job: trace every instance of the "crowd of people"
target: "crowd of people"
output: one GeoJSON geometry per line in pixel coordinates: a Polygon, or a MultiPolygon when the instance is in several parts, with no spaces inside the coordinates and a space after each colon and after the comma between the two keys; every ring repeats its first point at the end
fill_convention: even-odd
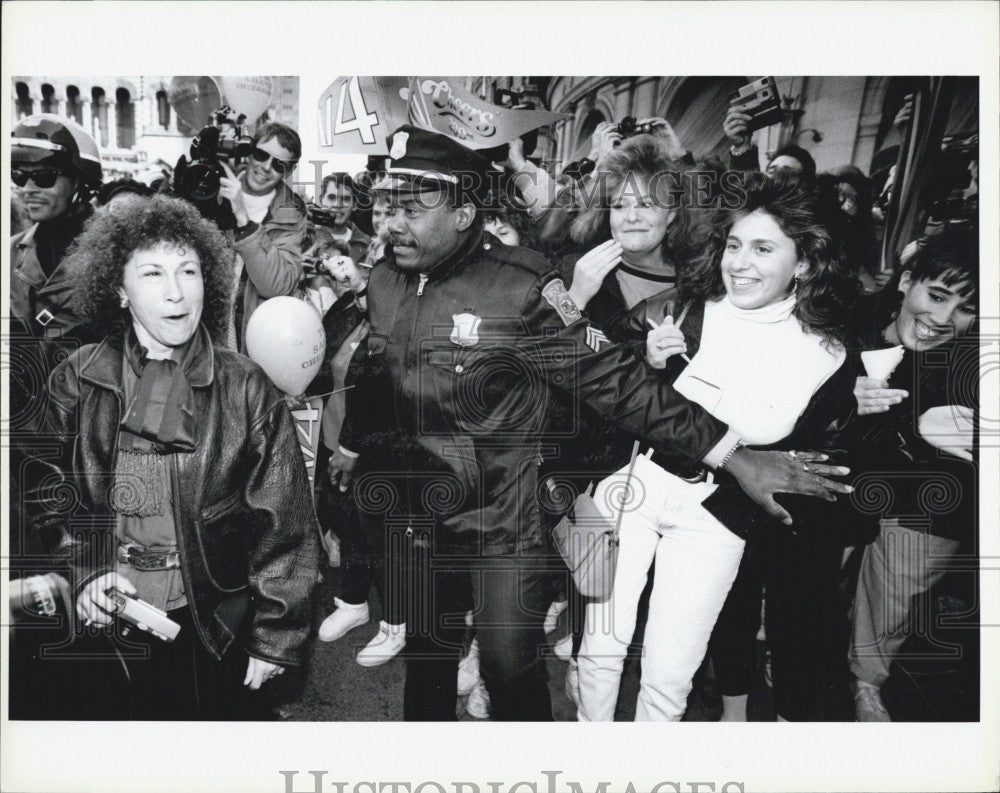
{"type": "Polygon", "coordinates": [[[762,162],[738,106],[723,122],[731,159],[696,160],[664,119],[597,126],[589,156],[553,174],[527,158],[518,139],[498,163],[439,133],[403,125],[362,174],[328,173],[308,203],[289,183],[303,150],[297,131],[272,121],[258,128],[245,163],[225,163],[212,201],[192,201],[181,185],[186,162],[155,187],[124,179],[103,184],[99,150],[82,128],[51,113],[21,118],[13,133],[11,171],[23,230],[12,238],[10,311],[17,366],[12,371],[11,538],[26,605],[12,641],[11,714],[26,718],[265,719],[272,715],[259,689],[289,668],[309,663],[311,641],[334,642],[382,617],[355,660],[366,668],[405,658],[404,719],[453,720],[460,695],[478,719],[552,720],[546,637],[566,613],[569,633],[554,651],[568,662],[564,688],[582,722],[614,720],[629,648],[642,636],[636,720],[681,720],[696,681],[709,677],[721,696],[722,720],[745,721],[763,633],[777,720],[840,719],[829,692],[850,686],[858,721],[891,720],[880,692],[926,597],[958,554],[976,553],[978,228],[974,150],[962,195],[926,195],[926,227],[895,259],[882,256],[883,189],[852,164],[821,173],[807,150],[785,145],[762,162]],[[302,394],[283,394],[247,354],[247,323],[265,301],[290,295],[307,302],[321,318],[326,346],[319,372],[302,394]],[[589,598],[553,546],[553,527],[581,519],[582,504],[607,524],[616,556],[611,594],[589,598]],[[290,410],[311,398],[322,406],[318,474],[311,483],[290,410]],[[38,574],[54,573],[67,604],[60,623],[43,608],[38,574]],[[333,612],[317,615],[316,583],[336,586],[333,612]],[[126,619],[135,608],[152,608],[155,618],[126,619]],[[942,200],[962,207],[941,220],[942,200]]]}

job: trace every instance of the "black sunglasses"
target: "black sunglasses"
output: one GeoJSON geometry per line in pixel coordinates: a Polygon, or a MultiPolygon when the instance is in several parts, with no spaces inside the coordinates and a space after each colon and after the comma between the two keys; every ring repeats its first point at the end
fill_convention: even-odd
{"type": "Polygon", "coordinates": [[[275,157],[268,152],[260,148],[254,148],[252,156],[255,161],[261,163],[267,163],[270,159],[272,162],[272,167],[278,175],[283,175],[294,168],[295,162],[287,162],[275,157]]]}
{"type": "Polygon", "coordinates": [[[11,173],[11,178],[16,186],[22,188],[26,186],[30,179],[36,187],[45,189],[53,187],[60,176],[64,175],[62,171],[46,168],[31,171],[20,169],[13,169],[11,173]]]}

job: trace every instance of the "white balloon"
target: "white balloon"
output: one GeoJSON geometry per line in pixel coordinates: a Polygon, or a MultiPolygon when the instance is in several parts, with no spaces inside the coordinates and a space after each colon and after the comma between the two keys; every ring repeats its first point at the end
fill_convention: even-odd
{"type": "Polygon", "coordinates": [[[280,390],[290,396],[299,397],[315,377],[321,366],[325,349],[325,335],[320,315],[310,303],[291,296],[279,296],[267,300],[258,306],[249,319],[246,332],[246,347],[248,356],[260,365],[271,380],[280,390]]]}
{"type": "Polygon", "coordinates": [[[260,76],[228,77],[224,76],[219,78],[223,96],[226,103],[238,114],[245,114],[247,123],[253,124],[263,113],[269,107],[273,91],[273,82],[271,78],[266,76],[260,76]]]}

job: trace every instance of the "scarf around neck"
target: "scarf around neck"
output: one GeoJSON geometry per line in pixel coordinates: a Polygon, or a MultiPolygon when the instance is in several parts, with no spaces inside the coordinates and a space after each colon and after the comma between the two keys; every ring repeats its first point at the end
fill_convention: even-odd
{"type": "Polygon", "coordinates": [[[197,445],[198,425],[194,402],[194,392],[186,374],[191,364],[204,347],[203,331],[200,326],[193,337],[184,345],[175,349],[170,359],[149,359],[145,348],[141,346],[133,328],[129,330],[125,346],[125,362],[137,379],[133,389],[128,407],[119,427],[114,486],[109,499],[113,510],[119,514],[141,517],[164,514],[169,498],[169,475],[165,454],[193,452],[197,445]]]}

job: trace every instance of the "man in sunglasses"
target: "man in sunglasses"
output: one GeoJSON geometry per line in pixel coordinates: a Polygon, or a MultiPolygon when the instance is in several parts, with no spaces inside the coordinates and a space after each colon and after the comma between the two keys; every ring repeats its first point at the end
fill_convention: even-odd
{"type": "Polygon", "coordinates": [[[239,257],[238,263],[242,300],[236,307],[236,325],[239,349],[243,352],[246,325],[251,314],[261,302],[275,296],[294,294],[302,278],[301,249],[307,226],[307,218],[304,200],[292,191],[285,181],[301,156],[301,141],[296,131],[283,124],[272,122],[264,126],[257,135],[254,150],[245,167],[237,175],[226,165],[227,176],[221,179],[219,197],[229,201],[236,220],[236,230],[228,232],[239,257]]]}
{"type": "MultiPolygon", "coordinates": [[[[31,226],[11,239],[10,311],[16,332],[47,343],[41,348],[54,355],[54,347],[67,343],[86,343],[84,323],[75,306],[75,281],[61,265],[63,256],[92,212],[90,198],[101,185],[102,170],[99,152],[94,140],[74,122],[53,114],[38,114],[21,119],[12,133],[11,176],[15,191],[15,198],[31,226]]],[[[52,366],[45,365],[42,374],[46,375],[52,366]]]]}

